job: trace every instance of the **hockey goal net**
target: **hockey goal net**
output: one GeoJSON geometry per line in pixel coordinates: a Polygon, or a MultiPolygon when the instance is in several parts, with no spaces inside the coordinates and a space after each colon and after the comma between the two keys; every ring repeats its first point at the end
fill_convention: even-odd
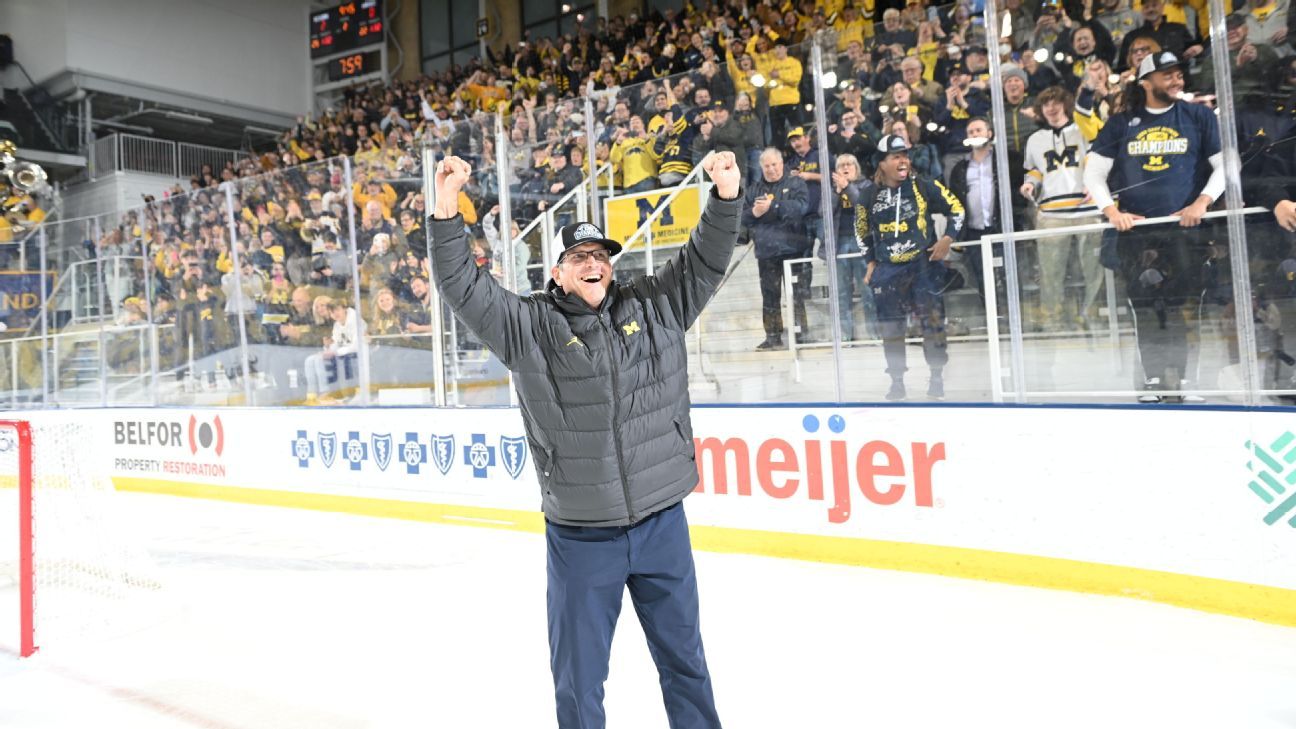
{"type": "MultiPolygon", "coordinates": [[[[36,424],[25,420],[0,420],[0,540],[0,597],[6,604],[1,611],[3,632],[17,631],[19,655],[27,658],[42,647],[89,635],[117,633],[116,629],[131,624],[144,604],[136,598],[159,591],[161,585],[151,559],[135,538],[108,473],[108,466],[88,425],[68,422],[36,424]]],[[[9,636],[0,636],[0,645],[9,644],[9,636]]]]}

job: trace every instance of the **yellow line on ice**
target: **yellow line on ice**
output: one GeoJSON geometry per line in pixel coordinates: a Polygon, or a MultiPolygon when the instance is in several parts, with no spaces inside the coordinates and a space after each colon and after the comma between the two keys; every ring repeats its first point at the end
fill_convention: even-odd
{"type": "MultiPolygon", "coordinates": [[[[965,548],[708,526],[691,527],[693,547],[704,551],[744,554],[923,573],[1085,593],[1135,598],[1296,628],[1296,590],[1219,579],[1064,559],[965,548]]],[[[545,520],[538,512],[350,496],[198,484],[118,476],[113,480],[119,490],[250,504],[314,510],[435,523],[543,533],[545,520]]]]}

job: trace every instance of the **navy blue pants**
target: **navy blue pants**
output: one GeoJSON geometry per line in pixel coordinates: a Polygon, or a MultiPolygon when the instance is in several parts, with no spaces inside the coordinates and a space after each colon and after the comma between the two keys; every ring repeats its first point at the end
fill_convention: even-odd
{"type": "Polygon", "coordinates": [[[902,377],[907,368],[905,343],[908,315],[911,311],[919,321],[922,331],[924,357],[932,370],[938,370],[948,363],[947,341],[944,323],[945,315],[943,293],[947,272],[946,263],[929,261],[925,251],[915,261],[904,264],[879,263],[871,280],[887,371],[893,377],[902,377]]]}
{"type": "Polygon", "coordinates": [[[687,523],[681,503],[628,527],[573,527],[546,522],[548,590],[547,598],[551,667],[555,684],[558,724],[561,729],[603,729],[606,723],[603,706],[604,684],[608,674],[611,643],[627,585],[658,671],[670,729],[720,729],[700,633],[698,592],[687,523]]]}

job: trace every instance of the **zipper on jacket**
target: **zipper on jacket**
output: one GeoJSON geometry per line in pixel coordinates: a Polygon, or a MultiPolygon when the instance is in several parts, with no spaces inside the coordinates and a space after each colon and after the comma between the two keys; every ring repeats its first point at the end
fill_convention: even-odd
{"type": "Polygon", "coordinates": [[[621,440],[616,426],[619,412],[618,382],[617,369],[613,354],[614,344],[613,333],[608,324],[609,314],[599,314],[598,319],[609,345],[606,349],[609,359],[608,363],[612,381],[612,416],[611,431],[615,447],[619,474],[620,476],[630,524],[633,525],[637,520],[633,510],[629,486],[626,474],[621,440]]]}
{"type": "Polygon", "coordinates": [[[897,239],[899,238],[901,212],[901,206],[903,183],[897,187],[894,201],[896,212],[895,211],[894,232],[894,238],[897,239]]]}

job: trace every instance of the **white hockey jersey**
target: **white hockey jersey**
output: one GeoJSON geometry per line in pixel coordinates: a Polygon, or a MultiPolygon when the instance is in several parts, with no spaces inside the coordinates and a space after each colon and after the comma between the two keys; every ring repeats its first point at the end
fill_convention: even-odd
{"type": "Polygon", "coordinates": [[[1093,216],[1099,212],[1091,200],[1087,199],[1083,181],[1083,165],[1089,147],[1076,123],[1071,123],[1059,130],[1048,128],[1037,130],[1027,140],[1024,152],[1024,165],[1028,180],[1035,184],[1040,215],[1044,217],[1077,218],[1093,216]]]}

